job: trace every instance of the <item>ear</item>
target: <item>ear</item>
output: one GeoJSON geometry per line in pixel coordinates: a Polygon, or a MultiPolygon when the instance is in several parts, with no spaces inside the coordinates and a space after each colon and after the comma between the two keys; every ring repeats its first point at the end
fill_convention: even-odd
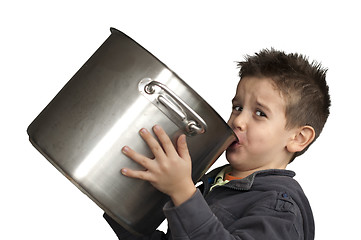
{"type": "Polygon", "coordinates": [[[301,127],[296,129],[291,139],[288,143],[286,147],[289,152],[293,153],[302,151],[304,149],[314,140],[315,136],[315,131],[313,127],[309,126],[303,126],[301,127]]]}

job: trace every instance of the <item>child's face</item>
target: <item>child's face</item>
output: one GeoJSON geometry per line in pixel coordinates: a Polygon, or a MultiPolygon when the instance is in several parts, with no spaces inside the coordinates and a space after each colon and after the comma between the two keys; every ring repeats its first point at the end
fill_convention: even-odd
{"type": "Polygon", "coordinates": [[[279,91],[275,87],[270,79],[266,78],[246,77],[238,84],[236,95],[232,101],[233,109],[228,123],[237,135],[239,142],[233,144],[227,149],[226,153],[227,159],[236,172],[254,171],[273,168],[285,168],[292,155],[287,151],[286,146],[292,135],[292,131],[284,129],[286,125],[285,108],[285,102],[279,91]]]}

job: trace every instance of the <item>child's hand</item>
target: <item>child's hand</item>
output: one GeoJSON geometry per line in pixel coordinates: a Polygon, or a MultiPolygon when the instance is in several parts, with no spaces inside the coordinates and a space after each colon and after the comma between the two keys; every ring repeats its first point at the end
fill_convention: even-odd
{"type": "Polygon", "coordinates": [[[140,134],[147,144],[154,155],[155,159],[148,158],[138,153],[126,146],[121,151],[127,156],[144,167],[147,170],[141,171],[137,171],[126,168],[122,169],[122,174],[129,177],[136,178],[148,181],[156,188],[160,191],[170,196],[175,206],[177,206],[181,204],[192,196],[196,190],[191,177],[191,159],[189,154],[185,135],[180,136],[177,141],[177,151],[174,147],[168,136],[160,126],[156,125],[153,130],[159,141],[159,142],[145,129],[140,129],[140,134]]]}

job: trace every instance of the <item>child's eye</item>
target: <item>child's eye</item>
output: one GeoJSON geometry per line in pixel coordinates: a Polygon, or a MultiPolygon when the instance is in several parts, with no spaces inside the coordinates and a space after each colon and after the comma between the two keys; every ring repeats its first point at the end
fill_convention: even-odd
{"type": "Polygon", "coordinates": [[[257,116],[263,117],[267,117],[267,115],[263,112],[259,110],[257,110],[256,113],[257,116]]]}
{"type": "Polygon", "coordinates": [[[233,110],[236,111],[242,111],[243,109],[243,107],[239,106],[233,106],[233,110]]]}

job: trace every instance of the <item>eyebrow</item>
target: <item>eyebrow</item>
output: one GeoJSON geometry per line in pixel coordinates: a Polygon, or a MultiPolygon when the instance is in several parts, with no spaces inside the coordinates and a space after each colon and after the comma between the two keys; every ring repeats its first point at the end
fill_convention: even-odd
{"type": "Polygon", "coordinates": [[[266,105],[262,103],[260,103],[257,99],[256,104],[256,105],[260,107],[266,111],[268,112],[272,112],[270,108],[266,105]]]}
{"type": "MultiPolygon", "coordinates": [[[[256,106],[261,108],[268,112],[268,113],[272,113],[271,109],[265,104],[264,104],[258,100],[256,100],[256,106]]],[[[235,96],[232,100],[232,104],[239,103],[240,101],[240,99],[235,96]]]]}

